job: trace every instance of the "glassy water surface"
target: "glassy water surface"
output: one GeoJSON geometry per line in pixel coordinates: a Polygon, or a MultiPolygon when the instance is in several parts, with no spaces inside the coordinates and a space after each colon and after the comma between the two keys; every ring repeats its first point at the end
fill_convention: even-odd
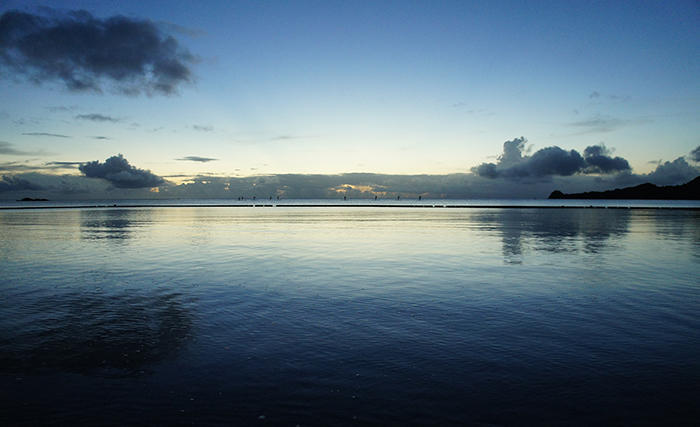
{"type": "Polygon", "coordinates": [[[147,207],[143,208],[0,211],[0,419],[15,424],[236,424],[240,425],[449,424],[514,425],[545,424],[693,424],[699,417],[700,363],[700,212],[687,210],[547,209],[274,208],[147,207]]]}

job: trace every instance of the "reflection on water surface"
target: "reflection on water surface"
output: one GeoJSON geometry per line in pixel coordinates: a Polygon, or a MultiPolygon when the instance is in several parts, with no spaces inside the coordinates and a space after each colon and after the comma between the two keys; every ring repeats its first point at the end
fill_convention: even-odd
{"type": "Polygon", "coordinates": [[[544,209],[209,208],[136,208],[20,211],[0,211],[0,417],[16,424],[356,424],[604,424],[689,423],[699,415],[696,403],[700,374],[700,285],[696,276],[700,247],[700,218],[695,211],[544,209]]]}

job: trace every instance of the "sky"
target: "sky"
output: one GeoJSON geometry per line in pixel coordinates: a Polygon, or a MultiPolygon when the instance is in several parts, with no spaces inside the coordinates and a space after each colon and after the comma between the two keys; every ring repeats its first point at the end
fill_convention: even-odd
{"type": "Polygon", "coordinates": [[[58,1],[44,2],[7,0],[0,4],[0,185],[0,198],[12,198],[21,193],[51,195],[55,198],[169,195],[226,197],[239,184],[238,193],[251,192],[249,187],[263,179],[272,194],[326,196],[350,189],[370,196],[410,190],[389,182],[413,183],[415,194],[457,197],[546,197],[555,185],[564,190],[603,189],[649,181],[662,185],[680,184],[699,174],[700,139],[700,4],[696,1],[579,2],[275,1],[58,1]],[[312,175],[319,178],[303,187],[312,175]]]}

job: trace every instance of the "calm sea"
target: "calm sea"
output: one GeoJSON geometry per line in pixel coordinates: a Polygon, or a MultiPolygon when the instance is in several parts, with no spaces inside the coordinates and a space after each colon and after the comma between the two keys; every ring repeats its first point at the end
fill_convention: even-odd
{"type": "Polygon", "coordinates": [[[450,425],[697,425],[700,415],[700,211],[675,209],[493,208],[448,209],[383,207],[243,207],[139,207],[0,210],[0,425],[171,425],[398,425],[421,424],[450,425]]]}

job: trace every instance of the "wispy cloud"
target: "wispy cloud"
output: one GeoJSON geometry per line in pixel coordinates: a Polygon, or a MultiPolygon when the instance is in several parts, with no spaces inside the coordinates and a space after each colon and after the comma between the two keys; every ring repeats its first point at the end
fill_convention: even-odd
{"type": "Polygon", "coordinates": [[[495,114],[484,108],[473,108],[467,109],[468,104],[464,102],[458,102],[450,105],[451,108],[458,110],[463,113],[469,115],[490,116],[495,114]]]}
{"type": "Polygon", "coordinates": [[[76,110],[79,108],[76,106],[45,106],[47,107],[43,107],[50,112],[71,112],[76,110]]]}
{"type": "Polygon", "coordinates": [[[192,28],[184,26],[170,22],[164,21],[159,21],[158,25],[167,32],[177,33],[191,37],[196,38],[206,34],[206,32],[200,29],[192,28]]]}
{"type": "Polygon", "coordinates": [[[101,114],[95,113],[85,114],[75,115],[75,119],[81,120],[85,120],[99,122],[111,122],[115,123],[120,121],[121,119],[101,114]]]}
{"type": "Polygon", "coordinates": [[[318,136],[312,135],[305,135],[285,134],[280,134],[267,139],[270,141],[278,141],[295,140],[304,139],[315,138],[318,136]]]}
{"type": "Polygon", "coordinates": [[[213,126],[207,125],[193,125],[192,128],[197,131],[205,132],[209,132],[213,131],[213,126]]]}
{"type": "Polygon", "coordinates": [[[204,163],[219,160],[215,158],[211,158],[196,156],[185,156],[187,157],[179,158],[178,158],[174,160],[183,161],[189,161],[200,162],[204,163]]]}
{"type": "Polygon", "coordinates": [[[81,165],[85,163],[86,162],[80,162],[58,161],[50,161],[52,162],[47,162],[43,165],[48,166],[54,166],[59,168],[72,169],[76,169],[81,165]]]}
{"type": "Polygon", "coordinates": [[[610,94],[611,93],[604,94],[598,91],[594,91],[589,94],[588,98],[592,100],[596,100],[597,103],[600,103],[604,101],[621,102],[627,102],[632,98],[628,95],[610,94]]]}
{"type": "Polygon", "coordinates": [[[40,151],[29,151],[19,150],[14,148],[13,144],[6,141],[0,141],[0,154],[7,155],[42,155],[47,153],[40,151]]]}
{"type": "Polygon", "coordinates": [[[273,141],[286,140],[298,139],[299,138],[298,136],[288,135],[284,134],[286,135],[280,135],[269,138],[269,140],[273,141]]]}
{"type": "Polygon", "coordinates": [[[27,133],[22,133],[22,135],[33,136],[43,136],[47,137],[66,138],[70,138],[70,137],[66,135],[50,133],[42,132],[25,132],[27,133]]]}
{"type": "Polygon", "coordinates": [[[105,136],[93,136],[90,138],[94,139],[99,140],[109,140],[112,138],[105,136]]]}
{"type": "Polygon", "coordinates": [[[606,96],[610,101],[621,102],[626,102],[631,100],[631,96],[627,95],[622,95],[610,94],[606,96]]]}
{"type": "Polygon", "coordinates": [[[603,133],[611,132],[625,126],[635,123],[649,122],[649,119],[627,120],[604,115],[597,115],[586,119],[568,123],[568,126],[580,129],[580,131],[576,134],[603,133]]]}
{"type": "Polygon", "coordinates": [[[22,126],[27,125],[39,125],[45,120],[39,118],[33,117],[29,117],[25,118],[19,118],[12,121],[16,125],[22,126]]]}
{"type": "Polygon", "coordinates": [[[58,170],[63,170],[74,169],[82,163],[76,162],[49,162],[41,164],[32,163],[32,161],[16,161],[14,162],[6,162],[0,163],[0,172],[7,173],[54,173],[58,170]]]}

